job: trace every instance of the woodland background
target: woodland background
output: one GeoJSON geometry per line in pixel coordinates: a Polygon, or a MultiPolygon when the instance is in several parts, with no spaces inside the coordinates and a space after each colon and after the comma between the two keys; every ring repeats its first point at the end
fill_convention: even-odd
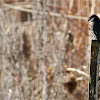
{"type": "MultiPolygon", "coordinates": [[[[88,100],[88,78],[90,61],[91,49],[91,40],[95,38],[91,35],[88,30],[88,25],[87,18],[93,14],[100,15],[100,0],[0,0],[0,100],[88,100]]],[[[100,91],[100,86],[99,89],[100,91]]]]}

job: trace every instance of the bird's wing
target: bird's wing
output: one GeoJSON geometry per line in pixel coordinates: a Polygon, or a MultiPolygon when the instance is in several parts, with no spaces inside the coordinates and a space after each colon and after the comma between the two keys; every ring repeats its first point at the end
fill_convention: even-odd
{"type": "Polygon", "coordinates": [[[100,23],[95,23],[93,26],[93,31],[98,41],[100,38],[100,23]]]}
{"type": "Polygon", "coordinates": [[[97,38],[95,34],[97,32],[94,32],[93,27],[93,26],[89,28],[89,30],[93,35],[96,39],[97,38]]]}

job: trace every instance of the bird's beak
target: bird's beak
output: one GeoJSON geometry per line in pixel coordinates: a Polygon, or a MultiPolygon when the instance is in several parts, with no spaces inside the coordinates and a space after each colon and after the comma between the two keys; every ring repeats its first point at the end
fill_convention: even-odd
{"type": "Polygon", "coordinates": [[[90,17],[86,20],[89,21],[90,21],[90,17]]]}
{"type": "Polygon", "coordinates": [[[92,22],[94,20],[90,17],[92,16],[90,16],[87,21],[91,21],[92,22]]]}
{"type": "Polygon", "coordinates": [[[89,22],[93,22],[93,19],[88,18],[87,22],[88,21],[89,22]]]}

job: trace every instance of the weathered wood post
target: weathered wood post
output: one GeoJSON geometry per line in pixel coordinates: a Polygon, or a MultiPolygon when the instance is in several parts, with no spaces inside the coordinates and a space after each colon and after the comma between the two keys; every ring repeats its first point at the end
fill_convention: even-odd
{"type": "Polygon", "coordinates": [[[98,81],[99,67],[98,69],[99,63],[99,58],[98,60],[99,52],[99,42],[96,40],[92,40],[91,51],[91,57],[90,70],[89,83],[89,100],[98,100],[98,81]]]}

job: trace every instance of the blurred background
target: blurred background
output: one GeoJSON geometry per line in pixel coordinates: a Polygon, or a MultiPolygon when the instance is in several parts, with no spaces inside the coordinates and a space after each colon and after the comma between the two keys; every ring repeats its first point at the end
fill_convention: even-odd
{"type": "Polygon", "coordinates": [[[88,25],[87,18],[91,15],[96,13],[99,17],[100,8],[99,10],[100,4],[100,0],[0,0],[0,100],[88,100],[88,84],[89,70],[91,51],[91,40],[95,38],[91,35],[88,30],[88,25]]]}

